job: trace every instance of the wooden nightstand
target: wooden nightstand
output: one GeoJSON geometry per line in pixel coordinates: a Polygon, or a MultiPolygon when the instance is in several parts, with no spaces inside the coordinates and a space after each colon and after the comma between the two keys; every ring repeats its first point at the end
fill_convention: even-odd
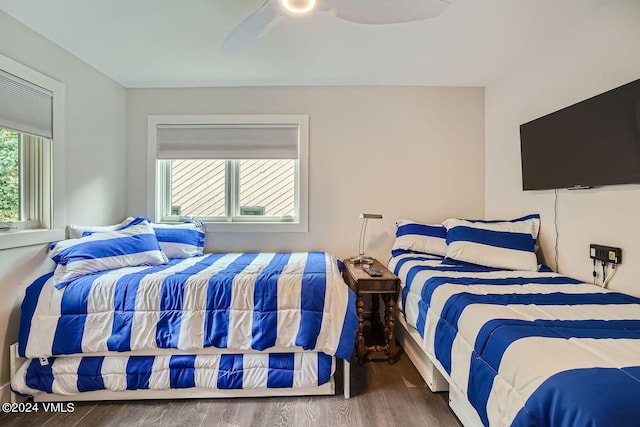
{"type": "Polygon", "coordinates": [[[382,277],[371,277],[362,269],[362,265],[358,264],[353,265],[346,259],[343,276],[345,281],[357,296],[357,312],[359,320],[358,330],[356,338],[356,348],[359,364],[363,363],[368,352],[384,352],[392,364],[396,355],[396,341],[394,333],[396,300],[401,280],[375,259],[373,266],[382,273],[382,277]],[[372,295],[372,325],[373,329],[384,327],[385,345],[376,345],[366,346],[364,336],[364,304],[363,295],[372,295]],[[385,322],[383,326],[379,318],[379,304],[378,295],[382,298],[385,304],[385,322]]]}

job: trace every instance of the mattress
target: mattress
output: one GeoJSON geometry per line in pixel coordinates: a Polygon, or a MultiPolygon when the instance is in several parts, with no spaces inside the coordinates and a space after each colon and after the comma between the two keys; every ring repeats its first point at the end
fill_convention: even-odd
{"type": "Polygon", "coordinates": [[[389,266],[402,280],[401,308],[406,322],[420,334],[424,351],[438,360],[458,389],[463,391],[484,425],[538,425],[561,426],[607,425],[626,426],[636,425],[640,412],[640,299],[604,289],[543,269],[537,272],[511,271],[466,264],[453,264],[435,256],[415,254],[404,254],[391,258],[389,266]]]}

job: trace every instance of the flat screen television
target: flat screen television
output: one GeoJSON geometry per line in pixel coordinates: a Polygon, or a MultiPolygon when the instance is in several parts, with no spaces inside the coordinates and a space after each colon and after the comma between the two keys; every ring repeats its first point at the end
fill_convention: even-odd
{"type": "Polygon", "coordinates": [[[531,121],[520,126],[523,190],[539,190],[563,188],[588,188],[598,186],[640,183],[640,79],[632,82],[531,121]]]}

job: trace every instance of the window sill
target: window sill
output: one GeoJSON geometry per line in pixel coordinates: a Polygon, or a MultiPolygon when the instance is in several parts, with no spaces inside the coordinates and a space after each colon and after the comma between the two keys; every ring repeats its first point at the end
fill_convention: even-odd
{"type": "Polygon", "coordinates": [[[308,232],[308,226],[306,223],[298,222],[267,223],[263,222],[206,222],[206,232],[308,232]]]}
{"type": "Polygon", "coordinates": [[[60,229],[46,230],[41,229],[37,230],[24,230],[16,231],[0,232],[0,250],[9,249],[27,246],[39,245],[61,240],[65,238],[65,233],[64,229],[60,229]]]}

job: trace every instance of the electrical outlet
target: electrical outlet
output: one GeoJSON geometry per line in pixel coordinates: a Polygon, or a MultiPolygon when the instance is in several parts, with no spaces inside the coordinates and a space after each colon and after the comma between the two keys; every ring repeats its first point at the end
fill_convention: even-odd
{"type": "Polygon", "coordinates": [[[617,264],[621,264],[621,248],[602,245],[596,244],[590,244],[590,258],[599,261],[607,263],[617,264]]]}

